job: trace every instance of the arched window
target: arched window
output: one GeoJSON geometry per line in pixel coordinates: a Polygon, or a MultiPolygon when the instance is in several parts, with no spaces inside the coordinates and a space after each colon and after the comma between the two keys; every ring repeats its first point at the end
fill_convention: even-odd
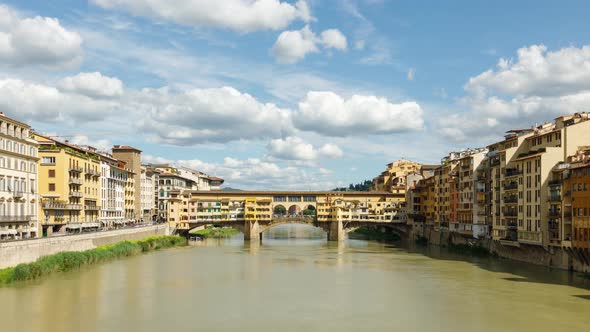
{"type": "Polygon", "coordinates": [[[23,160],[23,162],[21,162],[21,171],[25,171],[26,173],[26,164],[23,160]]]}
{"type": "Polygon", "coordinates": [[[31,163],[30,166],[30,171],[31,173],[35,173],[36,171],[36,165],[35,163],[31,163]]]}

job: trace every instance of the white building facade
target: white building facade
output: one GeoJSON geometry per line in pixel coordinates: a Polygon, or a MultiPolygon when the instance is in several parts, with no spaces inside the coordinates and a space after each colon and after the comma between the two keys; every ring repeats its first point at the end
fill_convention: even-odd
{"type": "Polygon", "coordinates": [[[39,235],[38,214],[38,143],[30,137],[30,126],[5,116],[4,113],[0,113],[0,240],[7,240],[37,237],[39,235]]]}

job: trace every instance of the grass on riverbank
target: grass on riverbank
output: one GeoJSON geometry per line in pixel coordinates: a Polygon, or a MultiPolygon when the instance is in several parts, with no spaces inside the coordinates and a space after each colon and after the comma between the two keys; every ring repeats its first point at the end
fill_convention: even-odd
{"type": "Polygon", "coordinates": [[[48,256],[42,257],[34,262],[20,264],[15,267],[8,268],[0,270],[0,285],[13,283],[19,281],[33,280],[57,272],[64,272],[79,268],[82,266],[105,262],[124,257],[134,256],[144,252],[186,245],[187,241],[185,238],[173,236],[155,236],[140,240],[128,241],[124,241],[109,245],[101,246],[94,249],[78,252],[63,252],[48,256]]]}
{"type": "Polygon", "coordinates": [[[481,246],[476,245],[460,244],[454,244],[450,243],[448,246],[449,251],[466,255],[469,255],[479,257],[486,257],[490,256],[490,252],[485,248],[481,246]]]}
{"type": "Polygon", "coordinates": [[[349,233],[349,238],[352,239],[368,240],[385,241],[398,241],[401,239],[399,235],[395,233],[389,232],[382,232],[376,229],[369,228],[363,227],[359,227],[349,233]]]}
{"type": "Polygon", "coordinates": [[[233,228],[208,228],[200,230],[189,233],[192,235],[197,235],[204,238],[223,238],[230,237],[239,233],[239,230],[237,230],[233,228]]]}

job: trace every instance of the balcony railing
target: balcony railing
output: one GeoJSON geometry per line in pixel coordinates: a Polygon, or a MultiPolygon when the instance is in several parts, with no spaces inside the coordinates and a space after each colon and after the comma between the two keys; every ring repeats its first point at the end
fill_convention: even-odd
{"type": "Polygon", "coordinates": [[[547,183],[551,186],[555,186],[560,185],[562,184],[562,180],[560,179],[556,179],[558,180],[551,180],[547,183]]]}
{"type": "Polygon", "coordinates": [[[555,218],[553,219],[561,218],[562,216],[562,215],[561,211],[549,211],[548,214],[549,218],[555,218]]]}
{"type": "Polygon", "coordinates": [[[504,190],[514,190],[518,189],[518,183],[516,182],[513,182],[509,183],[504,186],[504,190]]]}
{"type": "Polygon", "coordinates": [[[42,208],[50,210],[82,210],[82,205],[76,204],[68,204],[58,203],[48,202],[46,203],[42,203],[42,208]]]}
{"type": "Polygon", "coordinates": [[[33,218],[33,216],[28,215],[26,216],[0,216],[0,222],[30,222],[33,218]]]}
{"type": "Polygon", "coordinates": [[[93,170],[89,170],[91,169],[87,170],[86,169],[86,173],[92,176],[98,177],[101,176],[101,173],[97,171],[93,170]]]}
{"type": "Polygon", "coordinates": [[[551,202],[558,202],[562,201],[562,199],[561,195],[552,195],[548,197],[548,201],[551,202]]]}
{"type": "Polygon", "coordinates": [[[70,178],[69,180],[69,184],[83,185],[81,184],[83,184],[83,180],[79,178],[70,178]]]}
{"type": "Polygon", "coordinates": [[[100,210],[100,207],[95,205],[85,205],[84,209],[90,211],[96,211],[100,210]]]}
{"type": "Polygon", "coordinates": [[[512,177],[517,176],[519,175],[523,173],[520,170],[516,169],[506,169],[505,176],[506,177],[512,177]]]}
{"type": "Polygon", "coordinates": [[[516,229],[518,226],[516,222],[510,222],[508,223],[507,223],[506,227],[510,229],[516,229]]]}
{"type": "Polygon", "coordinates": [[[504,203],[510,204],[517,203],[518,203],[518,197],[505,197],[504,199],[504,203]]]}
{"type": "Polygon", "coordinates": [[[20,191],[16,192],[14,192],[13,195],[15,198],[22,198],[24,195],[24,193],[20,191]]]}
{"type": "Polygon", "coordinates": [[[69,169],[70,172],[75,172],[79,173],[83,172],[83,168],[82,167],[78,167],[70,166],[69,169]]]}
{"type": "Polygon", "coordinates": [[[70,197],[83,197],[83,193],[82,192],[74,191],[70,191],[69,194],[70,197]]]}
{"type": "Polygon", "coordinates": [[[518,216],[518,212],[516,211],[507,211],[502,214],[506,217],[516,217],[518,216]]]}

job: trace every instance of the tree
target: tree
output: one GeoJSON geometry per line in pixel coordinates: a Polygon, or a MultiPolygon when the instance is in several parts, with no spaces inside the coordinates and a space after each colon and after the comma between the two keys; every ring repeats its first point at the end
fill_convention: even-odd
{"type": "Polygon", "coordinates": [[[281,205],[276,205],[274,209],[274,214],[277,215],[283,215],[287,214],[287,211],[285,207],[281,205]]]}
{"type": "Polygon", "coordinates": [[[366,180],[361,183],[355,184],[351,184],[347,187],[349,188],[344,187],[338,188],[333,189],[332,191],[369,191],[371,190],[372,182],[371,180],[366,180]]]}

